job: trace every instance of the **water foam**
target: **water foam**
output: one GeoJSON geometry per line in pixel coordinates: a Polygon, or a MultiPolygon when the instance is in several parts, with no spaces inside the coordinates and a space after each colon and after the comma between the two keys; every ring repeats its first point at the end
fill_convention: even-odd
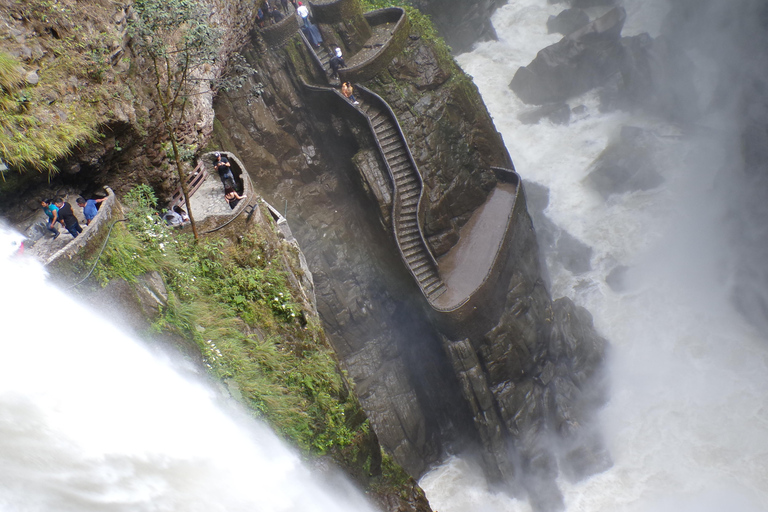
{"type": "Polygon", "coordinates": [[[0,261],[2,328],[0,344],[0,511],[216,511],[313,512],[374,510],[363,497],[333,475],[331,485],[308,472],[297,455],[287,449],[267,427],[244,418],[236,419],[219,407],[219,399],[209,388],[184,378],[103,319],[76,303],[71,296],[46,284],[43,270],[33,262],[19,257],[0,261]]]}
{"type": "MultiPolygon", "coordinates": [[[[518,68],[529,63],[540,49],[559,40],[560,36],[546,34],[546,18],[563,10],[562,5],[548,5],[542,0],[519,0],[502,7],[492,19],[500,41],[481,43],[472,52],[458,56],[459,64],[474,78],[523,179],[544,185],[550,189],[550,203],[546,213],[556,224],[593,248],[592,271],[575,276],[554,262],[551,268],[553,296],[569,296],[592,312],[597,329],[613,344],[611,399],[600,415],[615,464],[612,469],[578,484],[561,482],[568,511],[768,510],[768,344],[765,335],[748,326],[729,302],[723,268],[728,260],[727,229],[723,216],[727,208],[719,183],[734,149],[718,120],[710,120],[709,141],[683,135],[678,128],[638,113],[615,112],[599,113],[594,92],[571,101],[571,106],[585,104],[587,113],[572,118],[570,126],[558,126],[545,121],[525,127],[516,116],[527,108],[507,86],[518,68]],[[664,187],[604,199],[582,183],[592,163],[623,124],[651,129],[660,142],[664,187]],[[629,266],[627,292],[613,292],[604,279],[616,265],[629,266]]],[[[530,511],[528,503],[489,493],[468,462],[453,458],[420,481],[435,509],[445,512],[484,510],[495,512],[530,511]]],[[[656,36],[668,7],[663,0],[645,1],[625,1],[628,15],[624,36],[647,31],[656,36]]]]}

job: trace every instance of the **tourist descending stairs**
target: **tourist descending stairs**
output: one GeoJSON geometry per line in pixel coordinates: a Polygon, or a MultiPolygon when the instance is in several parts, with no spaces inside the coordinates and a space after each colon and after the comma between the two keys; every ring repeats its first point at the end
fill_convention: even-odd
{"type": "Polygon", "coordinates": [[[306,47],[311,53],[314,56],[316,65],[323,69],[325,73],[326,79],[329,84],[337,86],[340,85],[338,77],[332,77],[332,70],[330,66],[330,61],[331,55],[325,46],[321,46],[316,48],[311,45],[303,33],[299,32],[300,35],[306,47]]]}

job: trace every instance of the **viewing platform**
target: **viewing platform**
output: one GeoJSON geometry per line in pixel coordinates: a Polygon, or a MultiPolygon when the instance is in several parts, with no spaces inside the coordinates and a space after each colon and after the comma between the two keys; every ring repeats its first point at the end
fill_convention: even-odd
{"type": "MultiPolygon", "coordinates": [[[[230,169],[235,179],[235,191],[244,199],[228,201],[225,197],[224,185],[218,172],[215,168],[216,161],[215,152],[208,152],[201,156],[194,170],[187,178],[187,185],[190,198],[190,210],[201,234],[209,233],[222,228],[239,216],[256,199],[250,178],[243,163],[232,153],[220,150],[221,155],[227,157],[230,164],[230,169]]],[[[167,208],[171,211],[175,205],[187,209],[182,191],[180,187],[174,194],[167,208]]]]}

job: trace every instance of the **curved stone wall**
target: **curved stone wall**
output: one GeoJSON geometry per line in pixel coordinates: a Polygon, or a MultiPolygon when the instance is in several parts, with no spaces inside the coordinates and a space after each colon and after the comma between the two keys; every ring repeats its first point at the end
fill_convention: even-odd
{"type": "Polygon", "coordinates": [[[371,26],[396,22],[391,38],[384,44],[380,50],[363,62],[354,66],[339,69],[339,77],[341,81],[362,82],[372,79],[380,72],[387,68],[394,56],[402,52],[409,34],[410,26],[406,13],[402,8],[392,7],[365,13],[365,18],[371,26]]]}
{"type": "Polygon", "coordinates": [[[299,29],[299,23],[298,16],[289,13],[283,20],[275,24],[267,26],[262,29],[255,29],[259,30],[267,45],[272,48],[283,46],[299,29]]]}
{"type": "MultiPolygon", "coordinates": [[[[227,151],[221,151],[221,154],[227,157],[232,165],[231,168],[233,175],[242,182],[242,195],[246,196],[246,200],[241,200],[229,215],[212,217],[201,221],[202,228],[201,234],[208,234],[219,230],[227,226],[243,213],[249,205],[254,203],[256,199],[253,189],[251,179],[244,165],[240,159],[232,153],[227,151]]],[[[204,162],[204,166],[209,167],[208,171],[209,175],[216,175],[212,162],[214,152],[208,152],[201,156],[200,160],[204,162]]],[[[184,229],[188,229],[187,224],[184,229]]]]}
{"type": "Polygon", "coordinates": [[[86,226],[80,234],[61,249],[52,255],[45,263],[46,266],[53,268],[68,260],[72,260],[85,249],[92,250],[100,244],[106,234],[107,229],[102,229],[109,225],[113,219],[122,218],[122,212],[117,203],[116,197],[113,191],[109,188],[105,187],[107,194],[107,199],[101,203],[98,214],[94,218],[88,226],[86,226]]]}
{"type": "Polygon", "coordinates": [[[493,168],[498,180],[516,184],[515,202],[508,216],[506,229],[492,265],[482,283],[458,306],[442,309],[432,305],[442,332],[455,339],[460,339],[481,336],[495,326],[505,306],[504,296],[507,292],[507,285],[519,263],[512,255],[523,254],[527,245],[536,242],[532,223],[528,214],[522,181],[514,170],[499,168],[493,168]]]}
{"type": "Polygon", "coordinates": [[[325,23],[329,24],[355,18],[354,17],[363,15],[362,6],[358,0],[332,0],[328,1],[318,0],[309,2],[314,20],[318,23],[325,23]]]}

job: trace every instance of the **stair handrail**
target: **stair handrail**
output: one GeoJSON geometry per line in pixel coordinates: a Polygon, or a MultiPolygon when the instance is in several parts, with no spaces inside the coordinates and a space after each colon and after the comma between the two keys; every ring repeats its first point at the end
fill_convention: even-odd
{"type": "MultiPolygon", "coordinates": [[[[422,230],[420,217],[424,187],[423,179],[420,171],[414,159],[406,138],[403,132],[396,115],[387,102],[379,95],[362,85],[356,84],[355,86],[359,91],[363,91],[364,95],[374,98],[384,107],[394,125],[397,132],[405,148],[407,157],[415,172],[419,186],[419,194],[417,204],[417,225],[420,237],[424,244],[428,254],[433,264],[438,267],[437,261],[427,243],[422,230]]],[[[383,148],[379,145],[382,155],[384,155],[383,148]]],[[[393,180],[395,179],[390,168],[389,169],[393,180]]],[[[376,137],[378,145],[378,138],[376,137]]],[[[389,168],[388,162],[387,167],[389,168]]]]}
{"type": "MultiPolygon", "coordinates": [[[[392,228],[398,250],[409,271],[416,281],[419,288],[429,303],[432,304],[429,294],[422,286],[416,274],[409,264],[401,245],[397,234],[396,213],[400,205],[400,196],[394,175],[378,138],[375,134],[375,129],[369,116],[360,109],[351,104],[348,100],[338,89],[331,87],[307,84],[305,81],[303,84],[307,89],[335,94],[338,98],[355,111],[363,118],[369,127],[380,153],[393,189],[392,214],[392,228]]],[[[408,157],[414,167],[420,187],[419,200],[417,204],[417,226],[419,233],[419,239],[429,258],[441,282],[437,263],[423,235],[420,221],[418,217],[418,211],[423,190],[423,182],[411,154],[401,128],[395,119],[395,126],[401,137],[408,157]]],[[[373,92],[356,85],[359,89],[363,89],[386,105],[391,116],[395,116],[384,100],[373,92]]]]}
{"type": "Polygon", "coordinates": [[[328,76],[328,72],[322,63],[314,48],[301,30],[299,30],[299,34],[305,46],[309,51],[311,58],[318,69],[325,78],[327,83],[329,81],[328,76]]]}

